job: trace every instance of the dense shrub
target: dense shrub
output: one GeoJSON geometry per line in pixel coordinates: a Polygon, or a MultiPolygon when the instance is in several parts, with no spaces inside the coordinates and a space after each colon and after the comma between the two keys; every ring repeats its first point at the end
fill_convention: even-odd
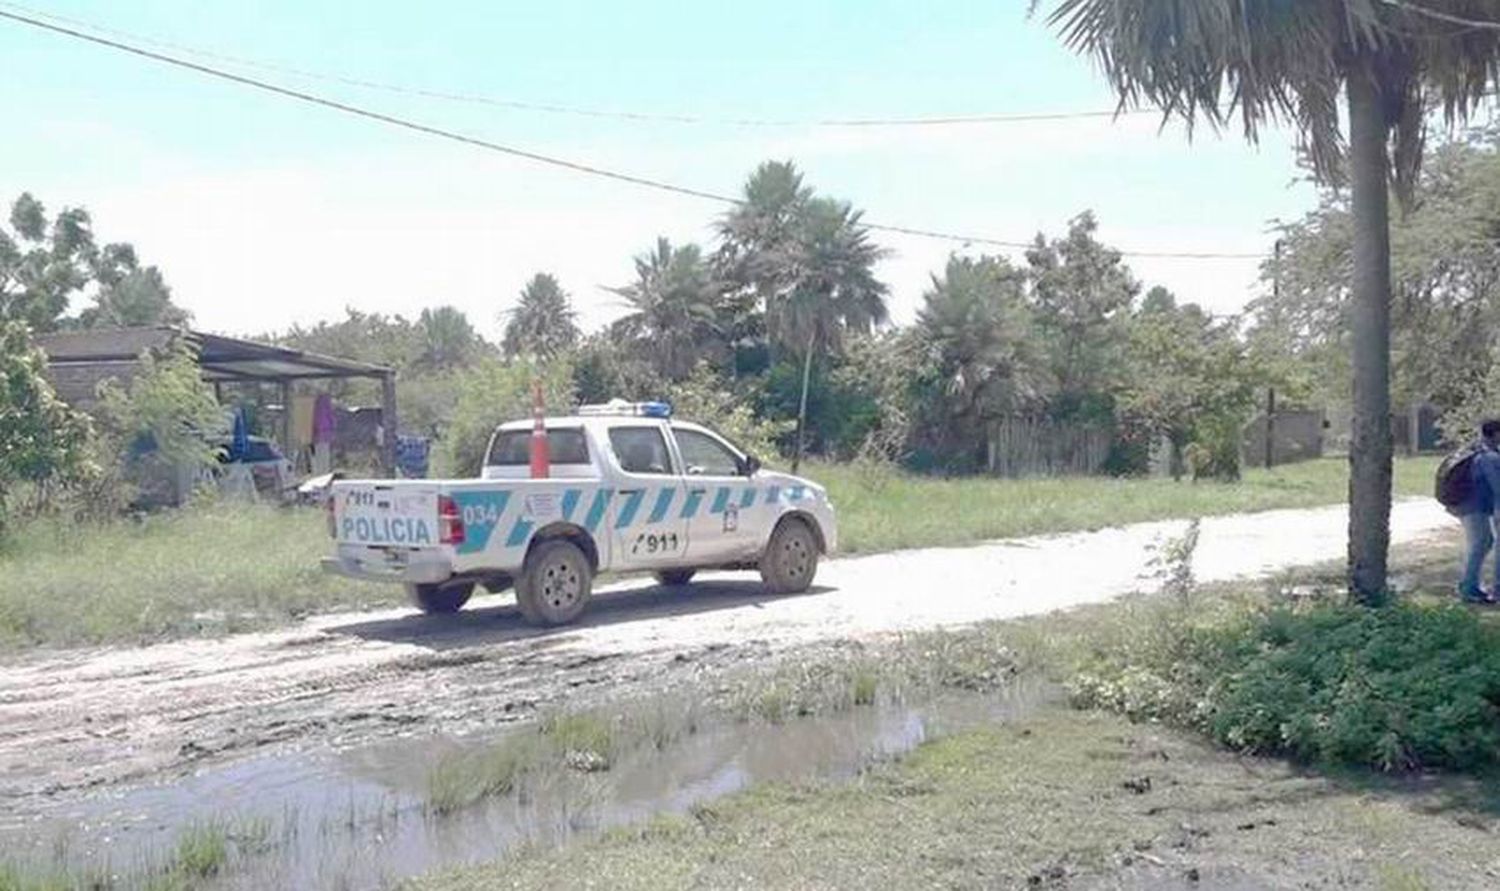
{"type": "Polygon", "coordinates": [[[4,528],[10,511],[33,512],[42,509],[57,490],[75,486],[98,474],[91,453],[92,429],[88,418],[65,405],[56,395],[44,374],[45,356],[33,343],[27,326],[18,322],[0,322],[0,533],[4,528]]]}
{"type": "Polygon", "coordinates": [[[564,361],[554,361],[538,367],[524,361],[505,363],[494,360],[485,360],[453,376],[452,381],[456,395],[454,411],[436,449],[436,476],[473,477],[480,473],[491,434],[498,424],[531,417],[534,411],[533,382],[540,378],[547,412],[554,415],[565,414],[573,409],[575,402],[571,364],[564,361]]]}
{"type": "Polygon", "coordinates": [[[1462,608],[1401,605],[1380,609],[1330,605],[1306,609],[1279,608],[1211,627],[1196,627],[1179,618],[1158,621],[1152,634],[1127,636],[1130,642],[1107,648],[1072,683],[1073,700],[1079,705],[1120,711],[1136,719],[1160,720],[1201,730],[1223,744],[1248,752],[1286,755],[1309,762],[1366,766],[1388,771],[1428,768],[1467,770],[1500,766],[1500,630],[1462,608]]]}

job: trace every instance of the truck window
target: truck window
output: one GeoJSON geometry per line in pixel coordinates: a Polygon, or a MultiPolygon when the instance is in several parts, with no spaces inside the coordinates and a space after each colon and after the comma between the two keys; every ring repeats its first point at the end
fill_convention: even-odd
{"type": "MultiPolygon", "coordinates": [[[[503,430],[495,433],[485,465],[502,467],[513,466],[529,466],[530,460],[532,430],[503,430]]],[[[585,434],[581,429],[571,428],[547,429],[547,438],[550,463],[561,465],[589,465],[590,461],[585,434]]]]}
{"type": "Polygon", "coordinates": [[[671,475],[672,463],[666,443],[659,427],[612,427],[609,431],[610,443],[622,470],[628,473],[650,475],[671,475]]]}
{"type": "Polygon", "coordinates": [[[697,431],[673,428],[688,475],[735,476],[742,472],[740,459],[714,438],[697,431]]]}

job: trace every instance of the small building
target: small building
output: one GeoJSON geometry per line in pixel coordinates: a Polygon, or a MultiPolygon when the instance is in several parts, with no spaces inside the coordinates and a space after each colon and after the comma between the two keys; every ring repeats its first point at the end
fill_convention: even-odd
{"type": "Polygon", "coordinates": [[[40,336],[37,342],[48,358],[47,375],[61,398],[85,411],[95,403],[98,385],[109,378],[127,386],[139,369],[142,355],[149,351],[162,350],[184,339],[193,348],[204,380],[215,385],[216,393],[227,383],[268,384],[280,387],[280,440],[284,445],[292,441],[292,413],[284,408],[291,405],[293,385],[300,381],[360,378],[380,381],[382,398],[378,426],[382,467],[388,475],[394,475],[397,420],[394,368],[321,355],[243,339],[168,327],[138,327],[54,332],[40,336]]]}

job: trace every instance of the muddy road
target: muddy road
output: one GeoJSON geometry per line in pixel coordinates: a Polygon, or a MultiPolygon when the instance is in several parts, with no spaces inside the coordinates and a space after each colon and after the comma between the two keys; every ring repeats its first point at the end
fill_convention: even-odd
{"type": "MultiPolygon", "coordinates": [[[[815,590],[798,597],[768,597],[749,574],[711,577],[685,590],[667,590],[639,581],[602,590],[581,625],[542,632],[524,625],[508,596],[478,597],[456,617],[427,617],[406,609],[320,616],[283,631],[125,648],[43,653],[0,665],[0,812],[18,812],[130,781],[156,780],[278,748],[348,747],[398,735],[468,732],[527,718],[539,708],[625,692],[696,683],[722,669],[771,659],[791,648],[1038,613],[1111,599],[1146,587],[1154,544],[1180,534],[1186,524],[1166,521],[1095,532],[1004,541],[971,547],[918,550],[830,561],[822,567],[815,590]]],[[[1203,581],[1259,576],[1342,556],[1347,522],[1342,508],[1261,513],[1205,520],[1194,565],[1203,581]]],[[[1453,524],[1436,504],[1427,500],[1399,503],[1392,517],[1393,542],[1416,541],[1453,524]]]]}

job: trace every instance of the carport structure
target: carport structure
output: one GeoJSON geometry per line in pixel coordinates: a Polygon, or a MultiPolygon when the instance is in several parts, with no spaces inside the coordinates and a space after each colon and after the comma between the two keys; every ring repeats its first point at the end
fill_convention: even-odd
{"type": "Polygon", "coordinates": [[[279,385],[283,410],[281,416],[281,440],[284,445],[291,442],[292,414],[290,410],[293,384],[303,380],[368,379],[381,382],[381,463],[387,475],[394,475],[397,420],[394,368],[328,356],[221,335],[168,327],[142,327],[58,332],[41,336],[38,341],[48,358],[48,372],[61,397],[75,404],[89,403],[99,382],[112,377],[128,383],[145,352],[166,348],[182,339],[193,349],[204,380],[215,385],[216,396],[225,382],[279,385]]]}

